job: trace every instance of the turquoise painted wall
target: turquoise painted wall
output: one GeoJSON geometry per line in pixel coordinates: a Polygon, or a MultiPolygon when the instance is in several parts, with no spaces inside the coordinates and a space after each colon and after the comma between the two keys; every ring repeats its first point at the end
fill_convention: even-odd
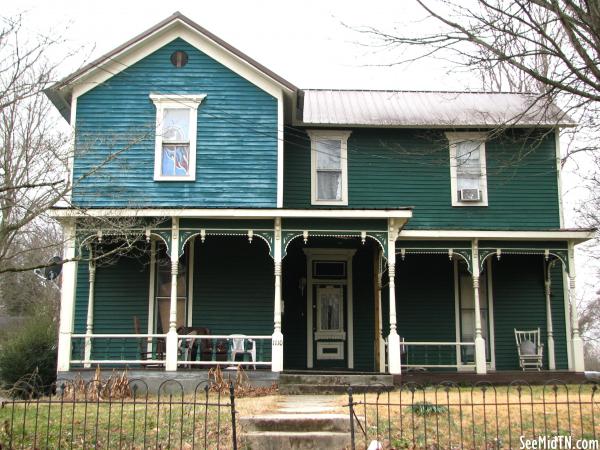
{"type": "Polygon", "coordinates": [[[277,173],[277,100],[273,97],[179,38],[77,98],[77,150],[75,155],[73,202],[79,206],[112,207],[142,207],[146,206],[183,207],[202,207],[237,206],[276,207],[277,173]],[[154,181],[155,106],[149,99],[149,93],[174,94],[208,94],[198,108],[196,181],[182,182],[154,181]],[[189,56],[189,63],[182,68],[175,68],[170,61],[170,56],[174,50],[185,50],[189,56]]]}
{"type": "MultiPolygon", "coordinates": [[[[448,142],[441,131],[377,129],[354,129],[348,141],[349,207],[358,208],[414,207],[413,217],[407,224],[406,229],[429,229],[433,228],[456,229],[522,229],[559,228],[559,219],[554,134],[539,131],[517,130],[486,143],[489,207],[451,207],[451,195],[448,142]]],[[[298,129],[286,134],[284,177],[284,207],[310,208],[310,140],[303,130],[298,129]]]]}
{"type": "MultiPolygon", "coordinates": [[[[496,339],[496,366],[498,370],[519,370],[518,357],[514,335],[514,328],[521,329],[533,329],[540,328],[544,345],[544,367],[547,368],[547,361],[548,353],[547,346],[546,315],[543,270],[543,257],[531,255],[503,255],[500,261],[494,260],[493,265],[494,307],[496,339]]],[[[568,365],[566,343],[566,331],[562,273],[560,264],[552,271],[552,295],[551,299],[555,346],[555,357],[557,369],[567,369],[568,365]]]]}
{"type": "MultiPolygon", "coordinates": [[[[455,340],[455,322],[453,266],[444,255],[407,255],[405,261],[397,261],[396,295],[398,334],[408,340],[418,341],[455,340]]],[[[544,345],[544,366],[547,367],[547,343],[545,298],[543,280],[543,257],[538,255],[503,255],[500,261],[493,259],[492,272],[496,366],[497,370],[519,370],[514,333],[514,328],[521,329],[540,328],[544,345]]],[[[556,362],[557,369],[568,369],[566,331],[562,276],[562,268],[558,264],[552,272],[552,313],[554,329],[556,362]]],[[[385,287],[382,291],[383,323],[383,335],[389,334],[388,291],[385,287]]],[[[450,353],[444,353],[443,357],[450,357],[450,353]]]]}
{"type": "MultiPolygon", "coordinates": [[[[208,327],[212,334],[228,335],[233,334],[260,335],[271,336],[273,332],[274,306],[274,270],[273,261],[269,255],[267,245],[261,239],[254,239],[251,245],[246,237],[224,236],[207,238],[203,245],[197,238],[195,250],[193,312],[193,326],[208,327]]],[[[271,350],[270,341],[257,342],[257,354],[269,361],[271,350]]]]}
{"type": "MultiPolygon", "coordinates": [[[[99,266],[96,271],[94,310],[94,333],[113,333],[117,334],[134,333],[134,326],[133,317],[137,316],[140,321],[141,332],[145,333],[147,329],[149,285],[149,254],[139,254],[135,257],[123,256],[110,265],[99,266]]],[[[99,339],[93,344],[92,359],[139,359],[139,344],[131,340],[113,340],[99,339]]],[[[87,313],[89,285],[88,278],[88,262],[80,262],[78,266],[75,304],[74,329],[76,333],[85,333],[87,313]]],[[[73,348],[73,356],[78,359],[83,355],[83,340],[78,340],[73,348]]]]}

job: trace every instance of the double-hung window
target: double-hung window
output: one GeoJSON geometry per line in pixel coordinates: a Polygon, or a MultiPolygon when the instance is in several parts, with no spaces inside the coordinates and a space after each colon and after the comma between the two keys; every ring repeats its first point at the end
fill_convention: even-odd
{"type": "Polygon", "coordinates": [[[167,95],[151,94],[150,98],[156,106],[156,124],[155,157],[154,179],[160,181],[195,181],[196,167],[196,145],[197,123],[197,108],[206,95],[167,95]]]}
{"type": "Polygon", "coordinates": [[[347,141],[351,131],[314,130],[308,131],[311,140],[311,204],[334,205],[348,205],[347,147],[347,141]]]}
{"type": "Polygon", "coordinates": [[[487,195],[487,183],[485,149],[485,134],[476,132],[450,132],[446,133],[450,144],[450,161],[452,200],[452,206],[487,206],[488,202],[487,195]]]}

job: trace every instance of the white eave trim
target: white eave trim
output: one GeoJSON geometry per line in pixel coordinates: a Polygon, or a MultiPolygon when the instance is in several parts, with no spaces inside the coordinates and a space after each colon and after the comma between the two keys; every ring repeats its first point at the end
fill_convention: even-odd
{"type": "Polygon", "coordinates": [[[472,239],[507,240],[573,240],[581,242],[594,238],[596,231],[584,230],[578,231],[574,230],[554,231],[515,231],[459,230],[401,230],[397,239],[463,239],[468,240],[472,239]]]}
{"type": "Polygon", "coordinates": [[[325,210],[277,209],[240,209],[220,208],[198,209],[167,209],[149,208],[147,209],[55,209],[49,211],[49,215],[56,218],[83,217],[166,217],[195,218],[273,218],[277,217],[286,218],[321,218],[342,219],[359,218],[382,219],[393,218],[409,220],[412,216],[412,210],[354,210],[332,209],[325,210]]]}

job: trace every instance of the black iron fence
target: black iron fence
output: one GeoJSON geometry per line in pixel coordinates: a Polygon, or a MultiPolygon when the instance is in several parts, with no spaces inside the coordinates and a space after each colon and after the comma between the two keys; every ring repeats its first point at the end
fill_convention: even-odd
{"type": "Polygon", "coordinates": [[[21,385],[15,394],[21,398],[2,401],[0,408],[0,449],[54,449],[119,448],[142,449],[148,448],[165,449],[237,449],[238,442],[236,427],[235,390],[232,383],[226,393],[208,381],[199,382],[191,394],[186,394],[183,385],[174,379],[161,382],[156,394],[151,394],[147,384],[142,380],[128,380],[124,377],[105,382],[61,382],[45,391],[50,395],[39,394],[40,390],[27,385],[21,385]]]}
{"type": "Polygon", "coordinates": [[[540,386],[530,385],[523,381],[516,381],[507,386],[496,386],[486,383],[480,383],[467,387],[448,382],[426,387],[408,382],[392,392],[370,386],[379,392],[361,393],[348,389],[348,396],[352,449],[363,448],[459,449],[550,448],[577,448],[598,449],[600,435],[598,387],[595,383],[570,385],[557,381],[552,381],[540,386]]]}

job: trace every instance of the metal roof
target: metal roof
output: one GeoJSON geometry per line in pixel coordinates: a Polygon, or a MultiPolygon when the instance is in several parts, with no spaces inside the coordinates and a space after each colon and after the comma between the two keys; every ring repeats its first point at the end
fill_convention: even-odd
{"type": "Polygon", "coordinates": [[[305,89],[304,94],[301,124],[305,125],[338,126],[441,127],[445,128],[468,127],[486,127],[503,125],[516,126],[573,126],[577,124],[554,104],[548,104],[536,94],[519,93],[465,92],[430,91],[344,90],[305,89]]]}

